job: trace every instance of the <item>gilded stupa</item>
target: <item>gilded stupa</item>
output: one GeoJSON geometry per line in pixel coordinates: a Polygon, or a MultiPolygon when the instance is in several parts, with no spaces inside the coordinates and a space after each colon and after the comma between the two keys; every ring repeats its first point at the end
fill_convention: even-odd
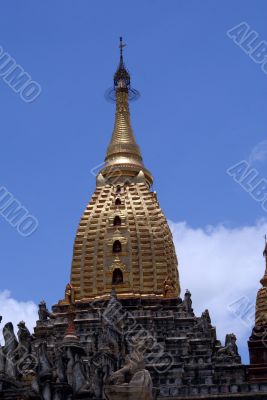
{"type": "Polygon", "coordinates": [[[75,239],[71,275],[71,284],[76,301],[86,301],[90,299],[103,298],[110,295],[112,289],[116,289],[118,297],[169,297],[178,298],[180,290],[177,266],[177,259],[170,229],[158,202],[156,194],[151,189],[153,179],[151,173],[145,168],[139,147],[136,142],[131,124],[129,108],[129,100],[134,91],[131,87],[130,75],[124,64],[123,55],[123,44],[121,39],[120,46],[120,62],[114,77],[114,98],[116,102],[116,111],[114,127],[112,137],[106,153],[105,164],[96,177],[96,189],[81,218],[75,239]]]}

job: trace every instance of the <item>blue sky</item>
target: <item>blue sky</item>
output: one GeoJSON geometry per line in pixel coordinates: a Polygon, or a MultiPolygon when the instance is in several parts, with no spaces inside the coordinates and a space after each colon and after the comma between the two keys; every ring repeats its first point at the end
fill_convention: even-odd
{"type": "MultiPolygon", "coordinates": [[[[266,140],[267,112],[267,75],[226,35],[226,31],[245,20],[262,40],[267,40],[266,14],[267,4],[263,1],[204,1],[152,0],[120,1],[56,0],[22,2],[18,0],[1,4],[0,45],[42,86],[42,93],[34,103],[26,103],[0,78],[1,120],[1,162],[0,182],[39,220],[39,227],[31,237],[23,238],[4,219],[0,217],[0,234],[1,290],[8,289],[18,301],[46,299],[50,305],[62,298],[65,285],[69,279],[73,242],[79,218],[95,187],[95,180],[89,170],[102,162],[113,127],[114,105],[107,102],[104,97],[105,90],[112,85],[112,77],[118,63],[118,37],[123,36],[126,43],[125,62],[131,73],[133,86],[141,92],[141,99],[131,105],[133,127],[147,167],[153,172],[155,189],[166,216],[174,222],[184,221],[195,230],[223,224],[230,229],[237,229],[255,224],[257,220],[266,217],[266,212],[225,172],[229,167],[243,159],[247,159],[256,145],[266,140]]],[[[267,179],[266,166],[263,159],[257,166],[260,176],[267,179]]],[[[263,263],[255,266],[255,288],[263,269],[263,263]]],[[[262,248],[262,234],[254,238],[262,248]]]]}

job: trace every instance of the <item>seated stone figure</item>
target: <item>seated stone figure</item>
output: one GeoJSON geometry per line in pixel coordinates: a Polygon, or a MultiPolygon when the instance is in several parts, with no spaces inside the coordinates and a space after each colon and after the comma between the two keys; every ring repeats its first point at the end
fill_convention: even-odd
{"type": "Polygon", "coordinates": [[[225,340],[225,346],[220,348],[217,353],[217,360],[234,362],[235,363],[241,363],[241,359],[238,352],[238,348],[236,344],[237,339],[235,335],[236,334],[230,333],[232,334],[227,334],[225,340]]]}
{"type": "Polygon", "coordinates": [[[49,319],[53,319],[55,318],[54,314],[48,311],[46,304],[44,300],[42,300],[39,304],[39,308],[38,313],[39,317],[39,321],[43,322],[48,320],[49,319]]]}
{"type": "Polygon", "coordinates": [[[145,368],[145,367],[142,355],[135,349],[130,356],[127,356],[125,366],[119,370],[115,372],[108,378],[107,385],[109,385],[105,387],[105,394],[109,400],[118,400],[122,398],[129,400],[136,400],[138,397],[138,400],[152,400],[152,380],[149,372],[145,368]]]}

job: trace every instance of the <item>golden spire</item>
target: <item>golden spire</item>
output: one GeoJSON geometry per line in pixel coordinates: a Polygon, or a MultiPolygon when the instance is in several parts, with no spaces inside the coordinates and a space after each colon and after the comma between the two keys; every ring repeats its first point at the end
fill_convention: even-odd
{"type": "MultiPolygon", "coordinates": [[[[71,277],[71,288],[74,295],[74,302],[81,302],[108,298],[114,287],[119,298],[171,298],[176,299],[180,293],[177,259],[171,231],[154,193],[150,188],[152,181],[152,176],[144,167],[139,148],[135,141],[131,125],[128,101],[136,96],[136,91],[130,86],[130,76],[124,65],[123,56],[124,43],[120,39],[120,60],[118,68],[114,76],[114,86],[108,93],[109,97],[116,101],[116,112],[114,128],[112,138],[107,151],[104,167],[97,176],[97,187],[81,219],[77,232],[74,246],[71,277]]],[[[67,289],[65,299],[61,304],[70,303],[70,294],[67,289]]]]}
{"type": "Polygon", "coordinates": [[[267,287],[267,237],[265,234],[265,247],[263,253],[263,255],[265,259],[265,272],[263,277],[260,281],[263,286],[263,287],[267,287]]]}
{"type": "Polygon", "coordinates": [[[258,326],[266,326],[267,324],[267,238],[265,234],[265,247],[263,253],[263,255],[265,259],[265,272],[263,277],[260,281],[263,287],[259,289],[257,294],[256,305],[256,309],[255,324],[258,326]]]}
{"type": "Polygon", "coordinates": [[[125,45],[120,37],[120,60],[118,68],[114,75],[114,87],[112,91],[114,93],[115,91],[116,109],[115,120],[113,132],[111,140],[107,150],[105,161],[105,165],[101,172],[104,177],[108,179],[116,178],[118,181],[118,177],[135,178],[142,170],[148,184],[151,185],[153,179],[149,171],[145,169],[139,147],[136,142],[131,125],[129,106],[129,98],[135,97],[138,92],[131,88],[130,75],[124,64],[123,55],[123,49],[125,45]]]}

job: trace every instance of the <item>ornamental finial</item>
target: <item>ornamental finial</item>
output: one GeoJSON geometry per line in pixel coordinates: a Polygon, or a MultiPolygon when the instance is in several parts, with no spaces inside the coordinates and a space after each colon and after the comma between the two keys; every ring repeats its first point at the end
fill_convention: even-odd
{"type": "Polygon", "coordinates": [[[126,45],[127,44],[123,43],[123,39],[124,38],[120,37],[120,46],[119,44],[120,52],[120,58],[122,62],[123,60],[123,49],[126,45]]]}
{"type": "MultiPolygon", "coordinates": [[[[136,100],[139,96],[139,92],[131,87],[131,82],[130,75],[124,64],[123,55],[123,49],[125,45],[121,36],[120,39],[119,47],[120,51],[120,61],[117,69],[114,75],[114,84],[113,88],[108,90],[107,94],[107,98],[116,101],[116,107],[115,122],[111,140],[108,147],[106,155],[104,168],[100,171],[103,179],[109,179],[112,183],[120,179],[124,182],[127,177],[133,179],[144,179],[150,187],[153,179],[149,171],[144,166],[140,150],[136,142],[134,134],[131,125],[129,106],[129,100],[136,100]]],[[[102,179],[99,174],[98,181],[102,179]]]]}
{"type": "Polygon", "coordinates": [[[124,64],[123,55],[123,49],[126,45],[123,42],[123,40],[121,36],[120,38],[120,42],[119,46],[120,50],[120,60],[119,65],[116,72],[114,76],[114,88],[115,90],[120,89],[130,90],[130,75],[126,68],[124,64]]]}
{"type": "Polygon", "coordinates": [[[118,66],[116,71],[114,75],[113,83],[114,83],[113,87],[107,90],[105,96],[107,100],[117,101],[117,95],[116,97],[117,92],[128,92],[128,101],[136,100],[140,97],[140,93],[135,89],[131,87],[131,79],[130,74],[126,67],[124,63],[123,52],[123,48],[127,45],[123,41],[123,37],[120,37],[119,40],[120,58],[118,66]]]}

